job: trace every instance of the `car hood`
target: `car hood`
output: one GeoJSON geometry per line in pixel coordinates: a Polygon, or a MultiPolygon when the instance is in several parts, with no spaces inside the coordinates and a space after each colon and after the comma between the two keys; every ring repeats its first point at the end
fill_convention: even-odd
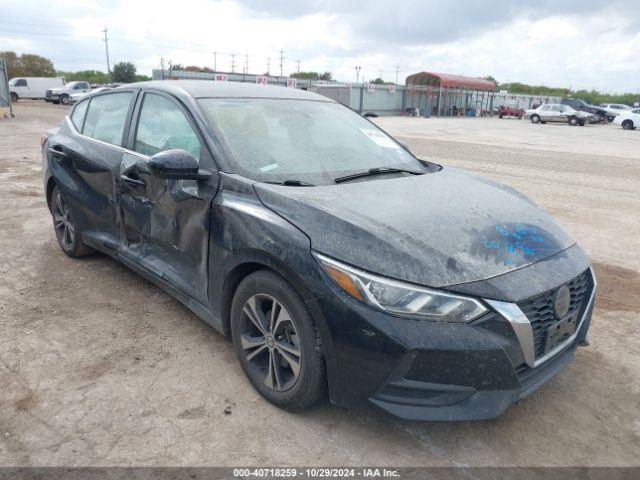
{"type": "Polygon", "coordinates": [[[318,252],[369,271],[426,286],[439,287],[481,280],[532,264],[568,248],[574,243],[547,213],[512,188],[451,168],[444,168],[437,173],[381,180],[377,179],[317,187],[291,187],[257,182],[254,187],[257,195],[264,204],[304,232],[310,238],[312,249],[318,252]]]}

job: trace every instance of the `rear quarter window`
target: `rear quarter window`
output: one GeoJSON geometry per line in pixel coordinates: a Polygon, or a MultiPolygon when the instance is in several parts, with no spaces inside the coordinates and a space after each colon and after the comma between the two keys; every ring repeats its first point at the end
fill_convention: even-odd
{"type": "Polygon", "coordinates": [[[76,129],[80,132],[82,132],[83,125],[85,116],[89,102],[90,101],[84,101],[77,104],[73,111],[71,115],[71,120],[76,129]]]}

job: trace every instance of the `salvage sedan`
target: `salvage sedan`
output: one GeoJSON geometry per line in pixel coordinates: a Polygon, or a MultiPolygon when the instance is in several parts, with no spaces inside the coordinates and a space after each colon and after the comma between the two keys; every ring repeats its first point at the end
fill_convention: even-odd
{"type": "Polygon", "coordinates": [[[242,368],[255,389],[269,401],[291,411],[310,407],[328,395],[333,403],[349,407],[367,403],[402,418],[418,420],[491,419],[538,388],[572,360],[577,346],[586,344],[596,282],[587,256],[547,213],[512,188],[416,157],[370,121],[329,98],[292,88],[224,82],[186,81],[130,84],[80,100],[59,128],[43,137],[44,185],[58,243],[67,256],[78,257],[97,251],[108,254],[166,290],[218,331],[231,336],[242,368]]]}

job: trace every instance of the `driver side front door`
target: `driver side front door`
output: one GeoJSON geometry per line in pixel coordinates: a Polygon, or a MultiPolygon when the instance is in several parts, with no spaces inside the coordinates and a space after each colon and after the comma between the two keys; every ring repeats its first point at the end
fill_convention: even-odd
{"type": "Polygon", "coordinates": [[[185,149],[199,160],[201,168],[215,169],[213,159],[188,111],[173,97],[164,93],[146,92],[134,114],[135,121],[132,127],[131,152],[124,155],[120,169],[117,188],[125,239],[121,254],[124,260],[133,263],[204,305],[208,304],[208,253],[211,205],[218,188],[219,175],[215,175],[206,180],[163,179],[153,175],[147,165],[148,158],[156,153],[172,149],[185,149]]]}

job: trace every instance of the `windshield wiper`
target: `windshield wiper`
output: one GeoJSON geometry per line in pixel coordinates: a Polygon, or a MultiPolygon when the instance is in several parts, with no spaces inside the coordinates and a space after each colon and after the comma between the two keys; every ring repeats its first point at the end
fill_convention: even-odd
{"type": "Polygon", "coordinates": [[[315,186],[312,184],[301,180],[295,179],[286,179],[280,182],[263,182],[266,183],[289,186],[315,186]]]}
{"type": "Polygon", "coordinates": [[[334,179],[335,183],[339,183],[353,179],[369,176],[390,173],[408,173],[414,175],[422,175],[424,172],[417,171],[398,168],[384,167],[375,167],[362,172],[358,172],[340,177],[334,179]]]}

